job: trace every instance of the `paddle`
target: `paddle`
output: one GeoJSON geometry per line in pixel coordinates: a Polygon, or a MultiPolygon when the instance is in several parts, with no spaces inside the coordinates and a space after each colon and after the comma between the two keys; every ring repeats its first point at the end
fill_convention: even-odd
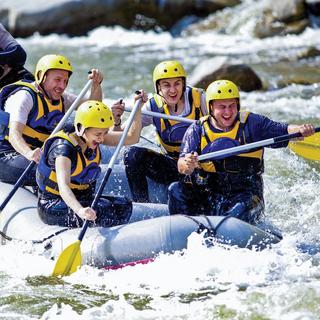
{"type": "MultiPolygon", "coordinates": [[[[81,240],[82,242],[90,222],[86,220],[82,227],[77,241],[68,246],[60,255],[57,261],[53,272],[53,276],[68,275],[76,271],[81,264],[82,260],[80,248],[81,240]]],[[[108,165],[107,170],[103,177],[101,185],[99,187],[91,206],[94,210],[98,203],[100,197],[103,191],[112,171],[115,162],[118,156],[126,138],[131,125],[136,114],[139,108],[141,103],[141,98],[135,104],[124,129],[121,138],[108,165]]]]}
{"type": "MultiPolygon", "coordinates": [[[[272,138],[259,141],[239,146],[227,149],[212,152],[198,156],[198,161],[203,161],[209,159],[211,160],[224,158],[244,152],[247,152],[251,150],[256,148],[269,146],[278,143],[290,140],[296,138],[301,137],[301,133],[297,131],[297,133],[288,134],[272,138]]],[[[319,132],[320,131],[320,127],[316,127],[318,128],[315,128],[315,132],[319,132]]]]}
{"type": "Polygon", "coordinates": [[[319,133],[312,136],[308,137],[301,141],[297,141],[291,142],[289,144],[289,148],[298,155],[310,160],[319,161],[320,161],[320,133],[319,133]]]}
{"type": "MultiPolygon", "coordinates": [[[[70,116],[79,103],[80,101],[88,90],[91,84],[92,80],[89,80],[85,86],[77,97],[63,117],[50,135],[49,138],[54,134],[62,129],[62,128],[66,121],[70,116]]],[[[35,161],[31,161],[30,163],[24,171],[13,187],[13,188],[8,195],[4,200],[0,206],[0,214],[2,211],[18,189],[22,184],[28,174],[32,169],[35,165],[36,163],[35,161]]]]}
{"type": "MultiPolygon", "coordinates": [[[[163,113],[154,112],[146,110],[142,110],[142,114],[153,117],[161,118],[171,120],[188,123],[192,124],[193,123],[197,121],[195,120],[186,118],[179,116],[168,115],[163,113]]],[[[125,110],[126,112],[130,112],[132,111],[131,108],[126,107],[125,110]]]]}

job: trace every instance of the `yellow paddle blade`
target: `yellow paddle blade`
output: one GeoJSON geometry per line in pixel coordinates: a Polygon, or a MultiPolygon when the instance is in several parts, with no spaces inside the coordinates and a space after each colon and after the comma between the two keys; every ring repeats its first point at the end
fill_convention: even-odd
{"type": "Polygon", "coordinates": [[[80,245],[81,241],[79,240],[74,243],[68,246],[67,248],[63,250],[59,257],[57,261],[53,272],[53,276],[62,276],[69,275],[77,271],[78,267],[81,266],[82,260],[80,248],[80,245]]]}
{"type": "Polygon", "coordinates": [[[289,148],[298,155],[310,160],[319,161],[320,161],[320,133],[317,133],[309,137],[303,139],[305,140],[290,142],[289,144],[289,148]]]}

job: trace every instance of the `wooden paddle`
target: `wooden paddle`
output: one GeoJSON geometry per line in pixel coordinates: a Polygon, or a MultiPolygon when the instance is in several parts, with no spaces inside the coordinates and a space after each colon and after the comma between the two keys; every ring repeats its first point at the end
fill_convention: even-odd
{"type": "MultiPolygon", "coordinates": [[[[53,276],[62,276],[69,275],[77,270],[81,266],[82,260],[80,246],[89,225],[89,221],[87,219],[82,227],[79,235],[77,241],[73,243],[63,250],[59,257],[57,261],[53,272],[53,276]]],[[[103,191],[112,171],[115,162],[118,156],[127,136],[129,130],[142,101],[140,98],[135,104],[123,132],[119,142],[108,165],[107,170],[103,177],[101,185],[99,187],[91,206],[94,210],[98,203],[100,197],[103,191]]]]}
{"type": "Polygon", "coordinates": [[[320,133],[318,133],[311,136],[305,138],[304,140],[300,141],[294,141],[289,143],[289,148],[298,155],[310,160],[319,161],[320,161],[320,133]]]}
{"type": "MultiPolygon", "coordinates": [[[[88,90],[91,85],[92,80],[89,80],[85,86],[79,94],[68,110],[58,124],[50,135],[49,138],[54,134],[62,129],[63,126],[72,113],[78,105],[80,101],[88,90]]],[[[32,160],[23,173],[17,181],[8,195],[4,200],[0,206],[0,214],[2,211],[13,196],[15,193],[17,191],[24,181],[28,174],[36,164],[36,162],[32,160]]]]}
{"type": "MultiPolygon", "coordinates": [[[[199,161],[219,159],[225,158],[234,155],[239,154],[243,152],[247,152],[253,149],[261,147],[271,146],[271,145],[290,140],[296,138],[301,137],[301,133],[297,131],[297,133],[288,134],[276,137],[255,142],[222,150],[212,152],[198,156],[199,161]]],[[[318,128],[315,128],[315,132],[319,132],[320,131],[320,127],[316,127],[318,128]]]]}

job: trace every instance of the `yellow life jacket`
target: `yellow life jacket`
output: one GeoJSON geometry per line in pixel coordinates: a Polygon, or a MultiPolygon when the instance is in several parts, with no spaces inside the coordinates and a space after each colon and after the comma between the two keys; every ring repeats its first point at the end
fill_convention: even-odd
{"type": "MultiPolygon", "coordinates": [[[[64,108],[63,99],[61,98],[57,104],[52,104],[51,100],[49,99],[41,92],[36,88],[34,84],[26,81],[17,81],[15,83],[8,85],[1,90],[1,94],[4,95],[5,100],[12,94],[20,90],[25,90],[31,94],[33,101],[33,106],[28,116],[27,121],[22,134],[24,139],[29,146],[33,149],[38,147],[42,147],[43,143],[49,136],[60,121],[64,115],[64,108]]],[[[10,144],[8,134],[5,138],[7,144],[10,144]]]]}
{"type": "Polygon", "coordinates": [[[55,170],[48,165],[46,160],[49,149],[55,139],[60,138],[64,139],[73,145],[77,151],[77,159],[72,165],[70,177],[70,185],[69,185],[73,192],[86,191],[94,184],[101,170],[99,164],[100,164],[101,156],[100,148],[97,148],[90,159],[86,157],[77,142],[74,133],[68,134],[62,131],[58,132],[45,142],[44,147],[43,154],[37,169],[37,181],[41,191],[47,193],[56,195],[60,195],[55,170]]]}
{"type": "MultiPolygon", "coordinates": [[[[164,152],[174,158],[178,158],[183,137],[185,132],[190,125],[189,123],[180,122],[175,120],[163,119],[154,117],[153,120],[157,133],[157,138],[164,152]]],[[[201,109],[201,97],[203,90],[187,86],[186,89],[189,102],[191,109],[188,115],[183,118],[194,120],[199,120],[202,114],[201,109]]],[[[158,94],[154,94],[154,97],[150,99],[151,111],[156,112],[163,113],[167,115],[171,115],[167,105],[162,97],[158,94]]]]}
{"type": "MultiPolygon", "coordinates": [[[[200,163],[201,168],[205,171],[213,173],[216,172],[234,172],[245,171],[246,169],[257,172],[261,171],[263,167],[263,148],[258,148],[255,150],[250,152],[238,154],[238,155],[225,158],[220,160],[216,160],[200,163]]],[[[200,120],[203,128],[201,138],[200,146],[201,154],[207,153],[210,146],[219,139],[226,138],[234,140],[235,144],[234,146],[242,144],[246,144],[245,125],[250,112],[239,112],[239,118],[232,129],[227,132],[214,132],[211,128],[209,122],[209,116],[204,117],[200,120]]],[[[218,151],[212,149],[209,151],[218,151]]]]}

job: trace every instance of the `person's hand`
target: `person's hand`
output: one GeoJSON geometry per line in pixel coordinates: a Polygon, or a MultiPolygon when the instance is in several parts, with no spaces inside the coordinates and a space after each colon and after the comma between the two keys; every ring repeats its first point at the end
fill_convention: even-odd
{"type": "Polygon", "coordinates": [[[189,153],[184,156],[184,158],[182,158],[182,161],[184,161],[184,174],[185,174],[189,175],[193,173],[194,169],[199,168],[198,155],[196,152],[192,152],[194,153],[189,153]]]}
{"type": "Polygon", "coordinates": [[[116,102],[112,104],[111,108],[113,115],[116,127],[117,125],[118,127],[121,123],[121,117],[124,112],[125,104],[122,99],[121,99],[116,102]]]}
{"type": "Polygon", "coordinates": [[[137,90],[135,93],[134,101],[136,102],[137,100],[141,98],[144,104],[145,103],[148,101],[148,96],[146,92],[142,89],[141,90],[137,90]]]}
{"type": "Polygon", "coordinates": [[[101,85],[101,84],[103,80],[103,76],[101,72],[97,69],[91,69],[91,70],[88,76],[88,79],[92,79],[92,85],[94,86],[101,85]]]}
{"type": "Polygon", "coordinates": [[[28,151],[25,155],[24,153],[24,157],[31,161],[36,161],[34,162],[39,163],[41,155],[41,150],[40,148],[36,148],[36,149],[28,151]]]}
{"type": "Polygon", "coordinates": [[[86,208],[81,208],[77,213],[79,217],[85,220],[87,220],[94,221],[96,218],[96,212],[90,207],[84,207],[86,208]]]}
{"type": "Polygon", "coordinates": [[[299,126],[299,131],[303,137],[307,137],[314,134],[315,133],[315,129],[313,125],[311,124],[304,124],[299,126]]]}

